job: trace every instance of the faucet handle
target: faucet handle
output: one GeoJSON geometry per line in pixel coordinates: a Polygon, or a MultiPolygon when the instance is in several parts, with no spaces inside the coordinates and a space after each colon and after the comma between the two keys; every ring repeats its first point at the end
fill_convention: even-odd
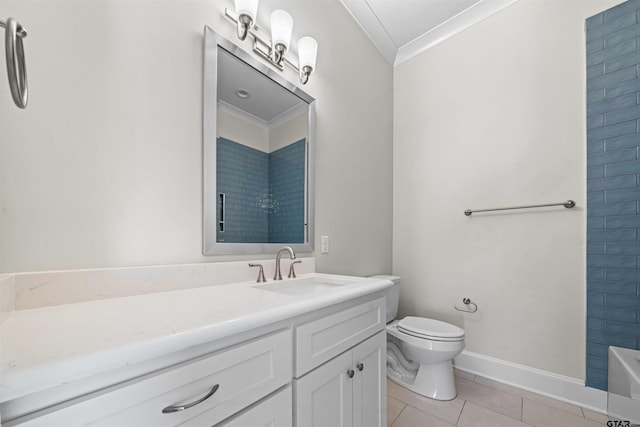
{"type": "Polygon", "coordinates": [[[258,283],[262,283],[266,282],[266,279],[265,278],[262,264],[258,264],[250,263],[247,265],[250,267],[259,267],[259,271],[257,280],[255,281],[258,283]]]}
{"type": "Polygon", "coordinates": [[[294,268],[294,264],[297,264],[303,262],[300,260],[295,260],[290,263],[290,267],[288,275],[288,278],[296,278],[296,276],[294,268]]]}

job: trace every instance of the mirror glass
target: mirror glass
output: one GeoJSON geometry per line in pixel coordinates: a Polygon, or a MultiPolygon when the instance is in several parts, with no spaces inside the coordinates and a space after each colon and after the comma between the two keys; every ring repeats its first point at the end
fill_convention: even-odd
{"type": "Polygon", "coordinates": [[[313,156],[314,100],[309,96],[266,65],[261,63],[209,28],[205,26],[203,99],[204,177],[204,254],[274,253],[285,244],[300,252],[313,251],[313,181],[313,156]]]}

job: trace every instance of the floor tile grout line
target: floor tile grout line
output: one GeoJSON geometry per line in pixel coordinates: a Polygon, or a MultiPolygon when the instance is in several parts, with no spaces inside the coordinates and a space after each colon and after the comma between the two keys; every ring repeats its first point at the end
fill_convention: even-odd
{"type": "Polygon", "coordinates": [[[462,413],[463,412],[467,402],[466,400],[463,400],[463,404],[459,414],[456,421],[455,426],[457,426],[459,424],[462,413]]]}
{"type": "Polygon", "coordinates": [[[408,405],[407,403],[401,400],[400,400],[403,404],[404,402],[404,407],[402,409],[390,424],[389,427],[393,427],[393,425],[404,411],[408,405]]]}

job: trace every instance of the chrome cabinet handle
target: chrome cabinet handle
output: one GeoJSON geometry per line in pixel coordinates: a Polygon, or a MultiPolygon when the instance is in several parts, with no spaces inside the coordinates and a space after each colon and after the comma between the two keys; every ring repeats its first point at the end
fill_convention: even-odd
{"type": "Polygon", "coordinates": [[[353,378],[355,374],[355,371],[353,369],[349,369],[347,372],[347,374],[349,378],[353,378]]]}
{"type": "Polygon", "coordinates": [[[359,371],[363,371],[364,367],[364,364],[362,363],[358,363],[356,366],[359,371]]]}
{"type": "Polygon", "coordinates": [[[188,409],[201,403],[211,397],[219,388],[219,384],[216,384],[206,395],[199,399],[189,404],[172,406],[168,406],[162,410],[162,413],[172,413],[182,411],[188,409]]]}

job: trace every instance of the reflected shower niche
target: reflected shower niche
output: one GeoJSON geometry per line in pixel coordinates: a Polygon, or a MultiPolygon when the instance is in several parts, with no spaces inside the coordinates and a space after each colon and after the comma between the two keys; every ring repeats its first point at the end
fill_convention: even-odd
{"type": "Polygon", "coordinates": [[[313,138],[315,106],[312,98],[277,73],[205,26],[204,79],[204,130],[204,254],[274,253],[284,245],[288,245],[298,252],[311,252],[313,248],[313,138]]]}

